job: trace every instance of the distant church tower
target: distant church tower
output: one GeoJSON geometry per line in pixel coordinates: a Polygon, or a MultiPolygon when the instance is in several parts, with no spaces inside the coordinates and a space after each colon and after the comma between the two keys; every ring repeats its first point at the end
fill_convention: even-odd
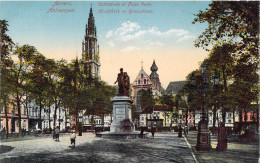
{"type": "Polygon", "coordinates": [[[99,46],[97,42],[97,35],[94,17],[93,18],[92,6],[91,6],[88,20],[88,24],[86,24],[85,35],[85,37],[82,43],[82,60],[83,60],[85,64],[84,69],[86,74],[94,78],[96,78],[101,79],[100,74],[100,63],[99,46]]]}
{"type": "Polygon", "coordinates": [[[155,89],[159,90],[161,86],[161,84],[159,80],[159,75],[157,73],[158,68],[155,62],[155,60],[154,60],[152,65],[150,69],[151,70],[150,79],[152,81],[154,89],[155,89]]]}

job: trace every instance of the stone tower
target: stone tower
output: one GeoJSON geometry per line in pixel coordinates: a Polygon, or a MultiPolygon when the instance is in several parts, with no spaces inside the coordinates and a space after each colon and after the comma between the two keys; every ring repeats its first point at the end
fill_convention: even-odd
{"type": "Polygon", "coordinates": [[[82,43],[82,60],[84,61],[85,65],[84,69],[86,74],[94,78],[96,78],[100,79],[100,63],[99,46],[97,42],[97,34],[96,30],[95,21],[92,10],[92,6],[91,6],[88,20],[88,24],[86,24],[85,33],[85,37],[82,43]]]}

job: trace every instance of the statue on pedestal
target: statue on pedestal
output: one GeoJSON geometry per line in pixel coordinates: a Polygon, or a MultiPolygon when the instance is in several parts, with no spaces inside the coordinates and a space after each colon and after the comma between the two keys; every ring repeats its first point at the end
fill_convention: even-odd
{"type": "Polygon", "coordinates": [[[118,93],[119,96],[129,96],[130,83],[130,79],[127,73],[128,72],[123,72],[123,68],[120,68],[120,73],[118,73],[117,81],[116,80],[115,84],[118,83],[119,88],[118,93]]]}

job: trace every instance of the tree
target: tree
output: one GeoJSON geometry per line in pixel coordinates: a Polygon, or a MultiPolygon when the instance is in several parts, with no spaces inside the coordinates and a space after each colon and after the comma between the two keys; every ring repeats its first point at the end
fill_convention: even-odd
{"type": "Polygon", "coordinates": [[[207,22],[209,27],[200,35],[195,43],[195,47],[202,47],[208,49],[212,46],[224,43],[230,44],[236,46],[236,54],[237,59],[258,63],[258,59],[259,55],[258,53],[259,49],[258,45],[259,35],[259,19],[258,15],[259,11],[259,2],[257,1],[236,2],[236,1],[214,1],[208,6],[211,8],[205,11],[201,11],[195,15],[196,17],[193,22],[194,23],[198,22],[202,23],[207,22]]]}
{"type": "Polygon", "coordinates": [[[15,99],[16,107],[17,105],[18,117],[18,121],[19,133],[21,133],[21,105],[23,101],[23,97],[25,96],[26,90],[26,82],[28,78],[28,75],[30,71],[32,68],[32,64],[31,60],[33,56],[37,53],[38,53],[35,47],[28,45],[24,45],[20,47],[18,45],[15,50],[14,55],[17,55],[18,59],[11,67],[9,71],[10,71],[10,76],[9,81],[11,84],[12,88],[14,92],[13,98],[15,99]]]}
{"type": "Polygon", "coordinates": [[[151,89],[146,89],[148,90],[143,90],[145,91],[141,92],[140,96],[140,100],[141,108],[143,109],[148,106],[152,106],[152,108],[155,104],[155,101],[153,97],[153,94],[151,89]]]}
{"type": "MultiPolygon", "coordinates": [[[[198,38],[195,43],[195,47],[202,47],[211,52],[208,59],[210,63],[212,72],[214,70],[220,73],[220,75],[223,87],[219,87],[223,90],[218,92],[220,105],[219,105],[222,109],[223,122],[225,122],[226,112],[227,108],[241,108],[236,106],[237,103],[231,101],[235,101],[232,94],[230,85],[234,82],[235,84],[232,90],[233,91],[236,84],[238,89],[246,89],[247,91],[252,92],[254,83],[251,88],[245,87],[246,88],[241,88],[242,85],[250,79],[254,78],[253,75],[257,70],[257,66],[259,62],[259,46],[258,48],[259,33],[258,29],[259,25],[259,19],[258,15],[259,9],[259,2],[238,2],[232,1],[218,2],[214,1],[209,5],[211,9],[206,9],[206,11],[200,11],[196,16],[193,23],[199,22],[201,23],[208,22],[208,27],[198,38]]],[[[240,97],[235,96],[238,100],[240,97]]],[[[249,104],[249,101],[245,102],[249,104]]]]}
{"type": "MultiPolygon", "coordinates": [[[[4,109],[6,122],[8,122],[8,118],[7,114],[9,111],[7,105],[10,99],[9,100],[10,94],[10,83],[8,82],[10,75],[8,71],[8,69],[12,64],[13,61],[12,60],[10,56],[11,51],[14,44],[11,38],[7,35],[8,27],[8,22],[5,20],[0,20],[0,50],[1,48],[0,57],[0,101],[1,109],[5,108],[4,109]]],[[[6,123],[6,135],[7,139],[8,137],[9,128],[8,123],[6,123]]]]}
{"type": "MultiPolygon", "coordinates": [[[[173,97],[170,95],[165,95],[167,94],[160,96],[159,99],[160,104],[164,107],[171,108],[173,107],[173,97]]],[[[167,112],[168,111],[164,110],[164,114],[165,124],[165,128],[166,126],[166,120],[167,112]]],[[[172,122],[171,123],[172,125],[172,122]]]]}
{"type": "Polygon", "coordinates": [[[57,112],[58,107],[60,106],[61,100],[62,87],[64,86],[62,83],[62,78],[61,67],[65,65],[66,63],[66,61],[65,60],[61,60],[56,62],[52,59],[47,59],[46,62],[46,76],[48,79],[48,86],[50,87],[49,91],[50,98],[49,102],[53,102],[54,106],[54,117],[53,130],[54,130],[56,126],[57,112]]]}
{"type": "Polygon", "coordinates": [[[33,65],[31,70],[28,75],[28,79],[26,83],[27,91],[28,89],[29,93],[30,100],[34,99],[35,100],[37,105],[39,105],[39,123],[38,125],[41,130],[42,128],[42,122],[41,115],[43,106],[45,106],[48,104],[46,103],[47,97],[48,83],[48,79],[45,75],[46,58],[41,54],[36,54],[38,55],[34,55],[31,59],[31,61],[33,65]]]}

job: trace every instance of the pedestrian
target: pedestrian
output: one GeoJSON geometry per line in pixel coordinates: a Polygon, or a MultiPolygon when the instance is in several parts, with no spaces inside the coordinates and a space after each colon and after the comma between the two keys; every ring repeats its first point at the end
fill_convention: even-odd
{"type": "Polygon", "coordinates": [[[4,138],[6,135],[6,131],[5,127],[4,127],[1,132],[1,138],[4,138]]]}
{"type": "Polygon", "coordinates": [[[7,133],[6,132],[5,126],[2,130],[3,133],[7,133]]]}
{"type": "Polygon", "coordinates": [[[140,129],[141,130],[140,134],[140,138],[143,138],[144,129],[142,125],[140,129]]]}
{"type": "Polygon", "coordinates": [[[70,139],[71,141],[71,146],[73,143],[73,147],[75,147],[76,136],[75,131],[72,131],[72,134],[70,139]]]}
{"type": "Polygon", "coordinates": [[[25,132],[26,132],[24,128],[22,130],[22,136],[25,136],[25,132]]]}
{"type": "Polygon", "coordinates": [[[185,125],[184,130],[184,134],[187,135],[188,133],[188,129],[187,125],[185,125]]]}
{"type": "Polygon", "coordinates": [[[58,125],[55,130],[55,133],[56,141],[60,142],[59,141],[59,133],[60,131],[58,125]]]}
{"type": "Polygon", "coordinates": [[[182,137],[182,129],[181,125],[179,125],[178,132],[178,137],[182,137]]]}
{"type": "Polygon", "coordinates": [[[151,129],[152,136],[154,139],[154,136],[156,129],[157,128],[153,127],[151,129]]]}

